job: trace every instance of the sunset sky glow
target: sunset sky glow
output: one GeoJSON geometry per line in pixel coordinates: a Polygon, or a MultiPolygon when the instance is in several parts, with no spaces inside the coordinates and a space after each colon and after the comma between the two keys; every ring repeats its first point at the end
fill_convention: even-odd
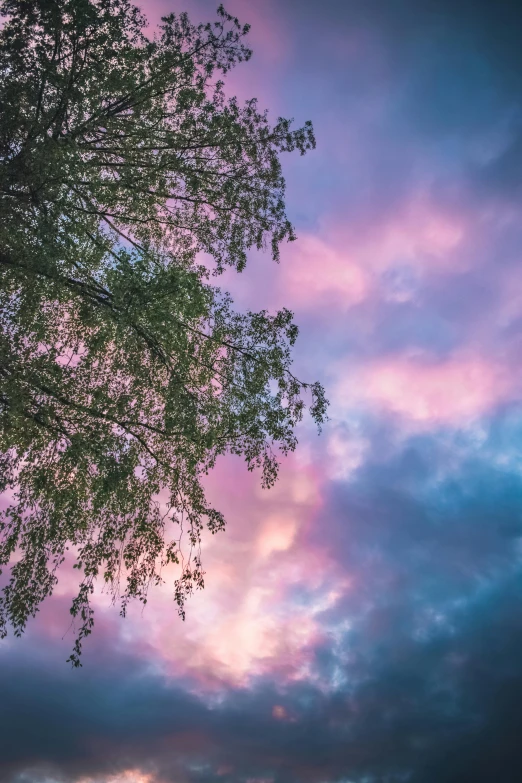
{"type": "MultiPolygon", "coordinates": [[[[207,480],[208,494],[227,518],[227,531],[202,541],[207,586],[188,601],[186,622],[179,620],[168,582],[122,620],[106,595],[96,596],[96,630],[86,645],[82,670],[71,670],[66,662],[72,643],[68,612],[73,582],[67,574],[23,638],[0,640],[0,783],[452,783],[513,783],[522,779],[522,369],[522,10],[507,0],[228,0],[224,7],[251,25],[252,60],[230,73],[227,90],[243,99],[256,96],[274,120],[280,115],[314,123],[318,149],[305,156],[284,156],[288,212],[299,238],[282,248],[280,265],[255,252],[242,275],[227,270],[222,281],[239,309],[292,308],[300,331],[295,353],[296,375],[325,383],[331,416],[319,438],[309,421],[300,426],[298,450],[283,462],[279,483],[266,491],[238,458],[224,458],[207,480]]],[[[142,0],[151,23],[170,10],[187,10],[195,21],[215,18],[215,3],[207,0],[142,0]]]]}

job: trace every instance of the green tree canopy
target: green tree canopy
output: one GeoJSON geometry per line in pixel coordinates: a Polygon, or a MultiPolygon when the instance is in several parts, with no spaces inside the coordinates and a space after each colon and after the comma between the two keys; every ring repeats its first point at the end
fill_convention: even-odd
{"type": "Polygon", "coordinates": [[[173,595],[183,616],[185,597],[204,580],[199,548],[204,527],[214,533],[224,526],[222,514],[207,502],[201,480],[223,453],[243,455],[250,470],[259,467],[266,487],[276,481],[279,457],[296,447],[295,428],[307,403],[318,425],[325,417],[326,402],[321,385],[303,383],[292,374],[290,349],[298,335],[290,311],[237,313],[201,260],[201,253],[212,259],[217,275],[228,265],[242,271],[250,248],[269,248],[277,261],[281,241],[295,239],[285,211],[280,152],[297,150],[302,154],[315,145],[311,124],[294,131],[286,118],[271,124],[253,99],[242,104],[225,96],[221,77],[251,54],[243,41],[248,29],[220,8],[216,23],[194,26],[185,14],[166,16],[153,40],[145,35],[145,17],[126,0],[4,0],[0,7],[5,20],[0,36],[0,488],[8,506],[0,516],[0,566],[9,566],[0,603],[0,634],[10,625],[20,635],[43,599],[52,594],[63,559],[74,557],[80,584],[70,610],[79,623],[71,661],[78,666],[82,640],[92,631],[93,615],[90,597],[97,578],[108,584],[124,615],[129,599],[146,600],[149,585],[160,583],[162,566],[178,564],[173,595]]]}

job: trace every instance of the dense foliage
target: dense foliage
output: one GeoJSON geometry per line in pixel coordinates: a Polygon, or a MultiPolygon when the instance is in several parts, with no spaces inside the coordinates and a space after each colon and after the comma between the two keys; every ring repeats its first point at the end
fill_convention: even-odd
{"type": "Polygon", "coordinates": [[[318,424],[324,419],[326,403],[321,385],[301,383],[291,372],[290,348],[298,334],[289,311],[238,314],[199,258],[210,257],[218,274],[228,264],[242,271],[250,248],[269,247],[276,260],[281,241],[295,238],[285,213],[279,153],[314,147],[311,124],[295,131],[284,118],[271,125],[252,99],[243,105],[225,97],[220,76],[251,55],[243,40],[248,30],[220,8],[215,23],[194,27],[185,15],[165,17],[155,39],[145,36],[145,18],[126,0],[4,0],[0,8],[6,18],[0,37],[0,483],[5,507],[0,518],[0,566],[9,566],[0,603],[0,634],[11,624],[18,635],[57,583],[57,568],[72,557],[79,572],[79,590],[70,610],[79,623],[72,662],[78,666],[82,640],[91,631],[94,613],[89,602],[96,578],[106,581],[124,611],[130,598],[145,601],[149,585],[161,582],[161,568],[177,563],[174,594],[182,615],[186,596],[203,582],[200,548],[202,530],[219,531],[225,523],[221,514],[207,503],[201,482],[220,454],[243,454],[249,469],[259,467],[267,487],[277,478],[278,456],[296,448],[295,427],[304,410],[303,391],[310,395],[310,412],[318,424]]]}

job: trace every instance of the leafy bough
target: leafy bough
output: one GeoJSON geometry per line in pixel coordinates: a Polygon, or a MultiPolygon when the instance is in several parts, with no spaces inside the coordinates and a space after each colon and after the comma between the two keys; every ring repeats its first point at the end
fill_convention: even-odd
{"type": "Polygon", "coordinates": [[[63,561],[72,561],[82,576],[70,612],[80,623],[70,661],[79,666],[82,642],[93,628],[92,593],[98,580],[105,582],[124,615],[130,599],[146,601],[150,586],[161,584],[166,567],[174,568],[174,598],[183,616],[187,596],[204,581],[200,544],[205,527],[213,534],[224,527],[223,515],[206,501],[203,479],[223,454],[244,456],[249,470],[260,469],[264,487],[276,482],[279,457],[297,447],[295,432],[309,394],[309,411],[319,426],[325,418],[327,404],[321,384],[301,382],[291,371],[291,349],[298,334],[289,310],[237,313],[197,256],[202,252],[213,258],[216,274],[228,264],[243,270],[249,248],[269,247],[277,261],[281,241],[295,238],[285,214],[279,153],[297,148],[302,153],[315,144],[310,124],[294,132],[284,118],[271,127],[255,103],[225,99],[222,83],[212,77],[251,55],[242,42],[247,30],[221,9],[216,23],[194,27],[185,15],[165,17],[159,36],[152,41],[143,36],[144,18],[125,0],[9,0],[1,6],[7,20],[0,34],[0,98],[3,118],[0,146],[0,485],[6,504],[0,519],[0,565],[10,567],[0,602],[0,634],[11,625],[18,636],[56,585],[63,561]]]}

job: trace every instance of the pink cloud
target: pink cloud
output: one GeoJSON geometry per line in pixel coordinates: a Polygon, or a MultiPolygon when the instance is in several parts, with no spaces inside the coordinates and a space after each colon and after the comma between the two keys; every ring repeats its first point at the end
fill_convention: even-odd
{"type": "Polygon", "coordinates": [[[338,404],[350,397],[354,403],[364,403],[384,409],[421,424],[449,424],[456,425],[475,419],[511,397],[514,390],[514,381],[505,367],[498,363],[475,355],[459,355],[441,362],[430,360],[422,356],[399,356],[392,359],[378,360],[361,369],[356,377],[342,380],[337,391],[338,404]]]}
{"type": "Polygon", "coordinates": [[[270,557],[273,553],[286,551],[293,545],[297,531],[298,522],[290,516],[278,515],[274,515],[267,518],[257,542],[257,552],[261,558],[265,558],[270,557]]]}
{"type": "Polygon", "coordinates": [[[371,242],[368,249],[374,265],[378,268],[387,265],[396,258],[405,258],[415,265],[427,265],[441,267],[449,271],[454,270],[453,253],[461,244],[465,236],[466,226],[463,216],[447,213],[439,209],[420,194],[402,207],[398,214],[384,224],[380,233],[376,230],[379,253],[374,252],[371,242]]]}
{"type": "Polygon", "coordinates": [[[468,239],[468,221],[464,215],[448,214],[438,209],[425,197],[419,195],[395,210],[393,214],[377,215],[352,226],[340,222],[324,227],[319,235],[301,234],[296,243],[283,249],[276,299],[291,306],[322,309],[326,306],[349,308],[376,297],[407,299],[414,295],[414,291],[389,292],[385,274],[394,269],[411,269],[414,278],[431,273],[453,274],[464,271],[468,255],[461,252],[468,239]]]}
{"type": "Polygon", "coordinates": [[[285,254],[281,275],[281,283],[285,299],[293,304],[318,306],[326,298],[344,306],[349,306],[359,303],[367,296],[370,284],[368,275],[351,250],[345,250],[332,246],[317,236],[307,235],[301,237],[285,254]]]}
{"type": "MultiPolygon", "coordinates": [[[[153,774],[144,772],[137,768],[130,768],[104,777],[106,783],[153,783],[157,779],[153,774]]],[[[76,779],[77,783],[94,783],[100,778],[86,777],[80,777],[76,779]]]]}
{"type": "MultiPolygon", "coordinates": [[[[188,602],[186,623],[179,619],[172,595],[173,569],[164,570],[165,587],[152,590],[146,610],[139,604],[132,605],[125,621],[121,620],[108,592],[97,591],[93,597],[96,631],[85,648],[86,663],[93,656],[103,659],[109,650],[119,646],[176,677],[182,677],[197,690],[219,688],[224,683],[242,686],[257,676],[269,673],[282,682],[305,676],[314,647],[323,635],[319,614],[337,601],[341,594],[331,586],[339,577],[326,551],[307,546],[305,534],[321,504],[321,476],[310,466],[291,456],[284,464],[280,481],[272,491],[260,490],[257,476],[252,477],[238,459],[226,459],[209,478],[209,493],[226,514],[229,524],[226,534],[206,538],[203,543],[203,559],[206,572],[206,587],[188,602]],[[291,599],[294,590],[303,590],[312,597],[306,606],[291,599]]],[[[70,602],[78,587],[78,574],[67,562],[52,600],[45,602],[34,626],[36,633],[57,641],[57,653],[60,659],[67,657],[75,640],[69,612],[70,602]]]]}
{"type": "Polygon", "coordinates": [[[277,720],[287,720],[288,716],[286,709],[280,705],[274,705],[272,712],[272,716],[277,720]]]}
{"type": "Polygon", "coordinates": [[[224,683],[245,687],[252,678],[268,673],[280,682],[306,677],[315,647],[324,634],[319,615],[337,602],[346,587],[327,550],[306,545],[306,532],[321,504],[320,491],[321,475],[291,457],[284,466],[280,482],[273,491],[260,491],[254,481],[243,475],[238,483],[238,461],[226,460],[210,478],[210,493],[218,493],[230,524],[226,534],[204,541],[203,554],[207,586],[190,600],[184,625],[177,617],[169,586],[157,591],[144,613],[136,606],[120,629],[134,649],[138,649],[143,639],[144,653],[151,655],[171,675],[184,677],[197,691],[218,689],[224,683]],[[291,599],[296,590],[305,592],[309,597],[305,603],[291,599]]]}
{"type": "Polygon", "coordinates": [[[421,191],[411,195],[405,202],[397,204],[392,212],[364,217],[356,224],[347,226],[341,223],[332,227],[332,236],[336,244],[343,243],[358,265],[374,275],[379,274],[398,263],[410,265],[414,268],[451,273],[464,270],[466,262],[460,250],[469,237],[469,218],[464,212],[460,214],[442,209],[426,194],[421,191]]]}

